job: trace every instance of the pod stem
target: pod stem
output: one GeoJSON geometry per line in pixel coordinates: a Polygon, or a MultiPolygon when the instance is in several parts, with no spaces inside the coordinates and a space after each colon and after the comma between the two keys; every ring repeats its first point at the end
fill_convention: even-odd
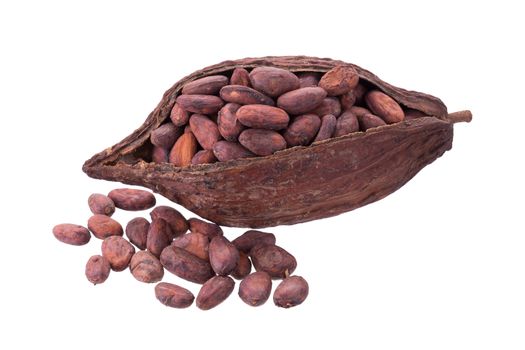
{"type": "Polygon", "coordinates": [[[463,110],[463,111],[454,112],[447,115],[446,120],[452,123],[465,122],[469,123],[472,119],[472,115],[471,111],[467,110],[463,110]]]}

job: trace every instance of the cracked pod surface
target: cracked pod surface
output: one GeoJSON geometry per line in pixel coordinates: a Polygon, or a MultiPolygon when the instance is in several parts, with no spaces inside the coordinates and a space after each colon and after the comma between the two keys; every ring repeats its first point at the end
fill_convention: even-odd
{"type": "Polygon", "coordinates": [[[370,72],[356,65],[329,59],[300,56],[252,58],[223,62],[200,70],[182,79],[166,92],[161,101],[142,126],[120,142],[95,155],[84,164],[83,170],[91,177],[147,187],[209,220],[225,226],[258,228],[303,222],[337,215],[376,201],[397,190],[423,168],[452,147],[453,122],[470,120],[470,112],[448,113],[445,105],[438,98],[422,93],[401,89],[384,82],[370,72]],[[169,118],[176,99],[185,84],[200,78],[216,74],[230,75],[235,68],[250,69],[263,66],[272,66],[295,72],[326,72],[339,65],[349,65],[357,71],[361,82],[390,96],[403,107],[422,112],[425,116],[321,141],[308,146],[299,146],[279,151],[269,156],[239,159],[230,161],[179,167],[169,163],[152,163],[150,134],[169,118]]]}

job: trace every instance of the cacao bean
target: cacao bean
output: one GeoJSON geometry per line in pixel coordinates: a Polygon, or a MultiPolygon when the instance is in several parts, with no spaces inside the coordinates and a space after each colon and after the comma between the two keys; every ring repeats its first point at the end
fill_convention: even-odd
{"type": "Polygon", "coordinates": [[[152,219],[148,232],[146,246],[147,246],[147,250],[157,257],[159,257],[164,248],[168,246],[171,242],[171,237],[173,237],[173,233],[171,232],[171,228],[165,220],[161,218],[152,219]]]}
{"type": "Polygon", "coordinates": [[[88,205],[90,209],[93,214],[100,214],[108,216],[112,216],[115,211],[115,205],[113,201],[107,196],[98,193],[94,193],[89,196],[88,201],[88,205]]]}
{"type": "Polygon", "coordinates": [[[176,103],[175,103],[172,109],[170,114],[170,118],[173,124],[176,126],[180,127],[186,125],[189,120],[190,115],[189,114],[186,110],[182,108],[180,104],[176,103]]]}
{"type": "Polygon", "coordinates": [[[241,106],[240,104],[232,103],[228,103],[223,106],[219,112],[218,117],[218,128],[220,133],[225,140],[230,141],[236,141],[240,133],[245,127],[237,120],[236,112],[241,106]]]}
{"type": "Polygon", "coordinates": [[[150,135],[150,140],[153,145],[159,147],[166,149],[171,149],[177,139],[183,134],[183,130],[181,127],[177,127],[172,123],[167,123],[162,125],[158,128],[152,131],[150,135]]]}
{"type": "Polygon", "coordinates": [[[265,271],[274,279],[284,278],[289,274],[293,273],[297,265],[296,259],[288,252],[279,246],[268,244],[259,244],[250,249],[250,255],[253,265],[257,271],[265,271]]]}
{"type": "Polygon", "coordinates": [[[207,117],[203,115],[197,114],[193,114],[190,118],[189,122],[193,134],[203,149],[208,150],[212,150],[213,146],[221,137],[217,125],[211,120],[207,117]]]}
{"type": "Polygon", "coordinates": [[[229,277],[223,276],[215,276],[210,279],[204,283],[199,292],[196,299],[196,306],[202,310],[208,310],[215,307],[224,301],[233,291],[235,284],[234,280],[229,277]]]}
{"type": "Polygon", "coordinates": [[[326,115],[321,118],[321,125],[318,132],[316,137],[313,142],[322,141],[331,138],[334,134],[337,122],[337,118],[335,116],[328,114],[330,115],[326,115]]]}
{"type": "Polygon", "coordinates": [[[125,232],[128,239],[132,243],[141,250],[145,250],[147,246],[147,237],[150,225],[149,221],[147,219],[140,217],[136,217],[128,222],[126,226],[125,232]]]}
{"type": "Polygon", "coordinates": [[[288,127],[283,135],[286,142],[291,147],[295,146],[306,145],[310,144],[317,134],[319,130],[321,124],[321,120],[317,115],[313,114],[307,114],[296,117],[288,127]]]}
{"type": "Polygon", "coordinates": [[[201,114],[212,114],[218,112],[223,105],[223,101],[219,97],[211,95],[181,95],[177,98],[176,103],[180,105],[182,109],[183,109],[189,112],[201,114]]]}
{"type": "Polygon", "coordinates": [[[193,157],[190,163],[194,165],[199,164],[206,164],[215,163],[217,160],[212,150],[201,150],[196,153],[193,157]]]}
{"type": "Polygon", "coordinates": [[[197,141],[195,137],[192,132],[186,132],[178,138],[170,152],[169,157],[169,162],[177,166],[182,167],[186,166],[190,164],[193,157],[197,151],[197,141]]]}
{"type": "Polygon", "coordinates": [[[284,279],[277,287],[274,292],[273,299],[276,306],[285,308],[289,308],[303,303],[307,296],[309,292],[309,288],[308,284],[305,279],[299,276],[291,276],[284,279]]]}
{"type": "Polygon", "coordinates": [[[158,219],[162,219],[166,221],[170,227],[172,236],[169,238],[172,239],[177,236],[179,236],[187,232],[188,228],[189,228],[187,220],[184,217],[180,212],[173,208],[168,206],[158,206],[152,210],[150,214],[152,220],[158,219]]]}
{"type": "Polygon", "coordinates": [[[212,269],[219,275],[227,275],[233,271],[237,265],[239,258],[239,252],[235,246],[224,236],[216,236],[209,242],[209,259],[212,269]]]}
{"type": "Polygon", "coordinates": [[[372,90],[365,95],[365,100],[367,105],[373,113],[383,119],[386,123],[390,124],[399,122],[403,120],[405,116],[403,111],[399,104],[395,100],[389,96],[380,91],[376,90],[372,90]]]}
{"type": "Polygon", "coordinates": [[[118,222],[111,218],[107,216],[99,214],[96,214],[89,218],[88,223],[88,228],[93,234],[96,238],[103,239],[114,235],[119,236],[123,236],[123,231],[122,227],[118,222]]]}
{"type": "Polygon", "coordinates": [[[268,299],[271,293],[272,284],[272,280],[269,274],[263,271],[258,271],[249,275],[240,282],[238,294],[243,301],[247,304],[251,306],[259,306],[264,304],[268,299]]]}
{"type": "Polygon", "coordinates": [[[192,282],[202,284],[215,275],[209,263],[205,260],[201,259],[181,248],[171,245],[163,249],[159,260],[165,269],[179,277],[192,282]]]}
{"type": "Polygon", "coordinates": [[[350,66],[336,66],[330,70],[325,73],[319,82],[319,87],[323,88],[330,96],[336,96],[344,94],[349,92],[356,87],[359,81],[359,76],[355,69],[350,66]]]}
{"type": "Polygon", "coordinates": [[[355,101],[356,104],[362,104],[364,101],[364,99],[363,99],[366,94],[368,90],[367,87],[360,83],[352,90],[356,100],[355,101]]]}
{"type": "Polygon", "coordinates": [[[148,209],[154,206],[156,202],[154,195],[150,192],[143,190],[127,188],[122,188],[118,189],[115,189],[109,192],[108,197],[112,199],[116,207],[120,209],[131,211],[138,211],[148,209]]]}
{"type": "Polygon", "coordinates": [[[320,117],[322,117],[329,114],[333,115],[337,118],[341,113],[341,103],[338,101],[340,100],[335,97],[328,97],[324,99],[323,99],[322,103],[315,109],[311,112],[311,113],[315,114],[320,117]]]}
{"type": "Polygon", "coordinates": [[[300,85],[299,78],[291,72],[283,69],[271,67],[258,67],[253,69],[249,75],[250,81],[253,88],[262,92],[271,97],[276,97],[282,95],[282,94],[292,90],[298,89],[300,85]]]}
{"type": "Polygon", "coordinates": [[[355,105],[357,99],[354,90],[355,92],[355,89],[351,91],[344,94],[340,96],[340,103],[342,107],[344,110],[348,110],[349,109],[355,105]]]}
{"type": "Polygon", "coordinates": [[[157,299],[163,304],[170,307],[177,308],[186,308],[190,306],[193,302],[195,298],[193,294],[188,290],[184,288],[174,284],[163,282],[161,282],[156,285],[155,290],[155,294],[157,299]]]}
{"type": "Polygon", "coordinates": [[[130,263],[130,269],[131,273],[138,281],[146,283],[153,283],[162,280],[164,273],[164,269],[157,257],[147,251],[139,251],[132,256],[130,263]]]}
{"type": "Polygon", "coordinates": [[[231,273],[232,277],[239,280],[244,278],[245,277],[250,274],[251,270],[251,262],[248,256],[248,255],[241,251],[239,251],[239,260],[235,268],[231,273]]]}
{"type": "Polygon", "coordinates": [[[219,141],[214,145],[213,150],[214,154],[217,159],[222,162],[242,158],[247,158],[255,156],[254,154],[237,143],[226,141],[219,141]]]}
{"type": "Polygon", "coordinates": [[[334,137],[337,137],[349,134],[355,132],[359,131],[359,125],[357,117],[349,110],[342,113],[341,115],[337,120],[336,127],[334,133],[334,137]]]}
{"type": "Polygon", "coordinates": [[[128,241],[123,238],[119,236],[110,236],[105,239],[102,243],[102,256],[106,258],[109,262],[112,270],[117,271],[122,271],[127,268],[135,251],[134,247],[128,241]]]}
{"type": "Polygon", "coordinates": [[[218,94],[221,88],[229,83],[229,79],[227,77],[220,75],[215,75],[202,78],[186,83],[182,90],[182,94],[193,95],[214,95],[218,94]]]}
{"type": "Polygon", "coordinates": [[[306,113],[311,111],[318,107],[323,101],[327,94],[325,90],[319,87],[306,87],[290,91],[280,96],[277,100],[277,106],[290,114],[296,115],[306,113]]]}
{"type": "Polygon", "coordinates": [[[357,106],[353,106],[350,108],[350,112],[351,112],[357,117],[367,114],[372,114],[372,112],[366,108],[357,106]]]}
{"type": "Polygon", "coordinates": [[[233,240],[232,242],[238,250],[248,254],[255,245],[262,244],[274,245],[276,242],[276,238],[274,234],[255,230],[248,230],[240,236],[233,240]]]}
{"type": "Polygon", "coordinates": [[[247,129],[240,134],[239,139],[240,144],[250,151],[257,155],[262,156],[270,155],[278,151],[286,149],[287,143],[281,134],[273,130],[257,129],[247,129]]]}
{"type": "Polygon", "coordinates": [[[180,236],[173,240],[172,245],[186,250],[199,258],[205,260],[209,260],[209,251],[208,253],[209,246],[209,242],[208,237],[202,234],[191,232],[180,236]]]}
{"type": "Polygon", "coordinates": [[[239,108],[236,113],[237,118],[241,124],[249,127],[263,129],[276,130],[285,129],[289,121],[289,116],[283,109],[275,107],[258,104],[248,105],[239,108]]]}
{"type": "Polygon", "coordinates": [[[152,161],[156,163],[168,163],[169,159],[169,150],[154,146],[153,148],[152,155],[152,161]]]}
{"type": "Polygon", "coordinates": [[[231,103],[235,103],[243,105],[254,104],[260,104],[265,105],[274,106],[274,102],[271,98],[256,90],[252,88],[246,86],[240,85],[229,85],[224,87],[220,91],[220,95],[223,100],[231,103]]]}
{"type": "Polygon", "coordinates": [[[363,131],[380,126],[386,125],[386,123],[380,118],[379,117],[372,114],[365,114],[358,117],[357,117],[359,122],[360,128],[363,131]]]}
{"type": "Polygon", "coordinates": [[[87,244],[90,241],[91,235],[88,229],[82,226],[73,224],[64,223],[64,224],[55,225],[52,231],[55,237],[60,241],[67,244],[74,245],[78,246],[87,244]]]}
{"type": "Polygon", "coordinates": [[[214,237],[219,235],[223,236],[223,232],[220,226],[214,223],[206,222],[197,218],[190,218],[188,221],[189,226],[189,230],[193,233],[197,233],[201,234],[205,236],[210,240],[214,237]]]}
{"type": "Polygon", "coordinates": [[[247,70],[243,68],[235,68],[231,76],[230,80],[230,84],[233,85],[251,86],[249,78],[249,74],[247,70]]]}
{"type": "Polygon", "coordinates": [[[299,72],[301,73],[297,73],[297,75],[299,79],[300,84],[300,88],[309,87],[316,87],[318,86],[321,75],[320,73],[314,72],[299,72]]]}
{"type": "Polygon", "coordinates": [[[95,285],[100,284],[106,281],[109,275],[111,270],[109,261],[101,255],[95,255],[90,258],[86,264],[85,270],[85,274],[88,280],[95,285]]]}

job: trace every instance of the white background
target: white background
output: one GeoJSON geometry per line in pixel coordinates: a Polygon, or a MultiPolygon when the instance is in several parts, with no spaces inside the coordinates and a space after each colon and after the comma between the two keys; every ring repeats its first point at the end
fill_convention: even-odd
{"type": "MultiPolygon", "coordinates": [[[[0,318],[0,348],[102,349],[223,348],[269,349],[273,348],[436,349],[525,349],[525,293],[524,164],[523,61],[523,12],[510,2],[459,4],[413,2],[260,1],[256,2],[198,1],[48,1],[2,1],[0,8],[0,43],[1,189],[0,318]],[[234,294],[223,304],[208,313],[194,307],[184,310],[166,308],[154,299],[153,286],[136,282],[128,272],[113,273],[106,283],[94,287],[84,278],[84,265],[89,256],[99,253],[100,243],[96,238],[84,247],[67,246],[54,239],[50,228],[61,222],[85,223],[90,214],[85,200],[92,191],[105,193],[119,184],[89,179],[81,170],[82,163],[93,154],[117,142],[137,128],[174,82],[197,69],[226,60],[252,56],[294,54],[329,57],[356,63],[396,85],[440,96],[451,111],[472,109],[474,122],[455,126],[454,149],[420,172],[410,183],[382,201],[337,217],[294,226],[272,228],[280,245],[295,254],[299,262],[297,273],[310,281],[310,296],[302,306],[288,310],[278,309],[270,302],[259,308],[249,308],[234,294]]],[[[164,280],[183,284],[196,294],[199,286],[182,282],[168,273],[164,280]]],[[[134,215],[120,211],[113,216],[124,223],[134,215]]],[[[225,229],[229,239],[241,233],[243,229],[225,229]]],[[[158,203],[169,203],[159,196],[158,203]]]]}

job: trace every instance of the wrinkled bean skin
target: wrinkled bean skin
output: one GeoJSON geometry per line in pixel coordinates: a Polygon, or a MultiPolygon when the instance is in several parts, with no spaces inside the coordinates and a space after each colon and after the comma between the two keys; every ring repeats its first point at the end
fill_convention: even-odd
{"type": "Polygon", "coordinates": [[[335,116],[328,114],[330,115],[326,115],[321,118],[321,125],[317,134],[313,142],[322,141],[331,138],[334,134],[337,122],[337,118],[335,116]]]}
{"type": "Polygon", "coordinates": [[[150,214],[152,220],[157,219],[162,219],[166,221],[170,227],[172,236],[169,238],[172,239],[185,233],[186,233],[189,227],[187,221],[181,213],[175,209],[168,206],[158,206],[152,210],[150,214]]]}
{"type": "Polygon", "coordinates": [[[258,244],[265,244],[272,245],[276,243],[276,238],[274,234],[256,230],[248,230],[240,236],[233,240],[232,243],[236,246],[238,250],[248,254],[253,247],[258,244]]]}
{"type": "Polygon", "coordinates": [[[197,218],[190,218],[188,221],[189,226],[189,230],[193,233],[197,233],[205,235],[210,241],[214,237],[219,235],[223,235],[222,228],[218,225],[214,223],[207,222],[197,218]]]}
{"type": "Polygon", "coordinates": [[[88,205],[90,209],[93,214],[99,214],[108,216],[112,216],[115,211],[115,205],[113,201],[108,196],[98,193],[94,193],[89,196],[88,201],[88,205]]]}
{"type": "Polygon", "coordinates": [[[60,241],[67,244],[78,246],[87,244],[90,241],[91,235],[88,229],[82,226],[74,224],[69,224],[60,224],[55,226],[52,231],[55,237],[60,241]]]}
{"type": "Polygon", "coordinates": [[[287,143],[284,137],[276,131],[261,129],[247,129],[242,132],[239,137],[239,143],[247,149],[257,155],[262,156],[270,155],[278,151],[286,149],[287,143]]]}
{"type": "Polygon", "coordinates": [[[309,292],[309,288],[308,284],[304,278],[297,276],[291,276],[284,279],[277,287],[274,292],[273,300],[276,306],[285,308],[289,308],[303,303],[307,296],[309,292]]]}
{"type": "Polygon", "coordinates": [[[268,299],[271,293],[272,285],[272,281],[270,275],[267,273],[262,271],[258,271],[249,275],[241,281],[238,294],[241,299],[247,304],[251,306],[259,306],[264,304],[268,299]]]}
{"type": "Polygon", "coordinates": [[[85,274],[88,280],[95,285],[100,284],[106,281],[110,273],[111,269],[109,261],[101,255],[93,255],[88,261],[85,268],[85,274]]]}
{"type": "Polygon", "coordinates": [[[221,136],[218,129],[217,125],[212,120],[207,117],[203,115],[197,114],[193,114],[190,118],[189,122],[193,134],[203,149],[207,150],[211,150],[216,142],[221,139],[221,136]]]}
{"type": "Polygon", "coordinates": [[[220,95],[223,100],[230,103],[234,103],[242,105],[255,104],[259,104],[271,106],[275,104],[273,100],[259,91],[249,87],[241,85],[229,85],[222,88],[220,92],[220,95]]]}
{"type": "Polygon", "coordinates": [[[289,91],[294,90],[299,88],[300,84],[299,78],[291,72],[283,69],[271,67],[258,67],[253,69],[249,76],[251,84],[254,88],[262,92],[271,97],[277,97],[289,91]]]}
{"type": "Polygon", "coordinates": [[[163,304],[170,307],[177,308],[186,308],[190,306],[193,302],[195,298],[193,294],[188,290],[184,288],[174,284],[163,282],[161,282],[156,285],[155,290],[155,294],[157,299],[163,304]]]}
{"type": "Polygon", "coordinates": [[[289,274],[293,273],[297,265],[296,259],[288,252],[279,246],[264,244],[259,244],[252,248],[250,252],[250,256],[252,260],[253,265],[257,271],[265,271],[274,279],[279,279],[284,278],[289,274]]]}
{"type": "Polygon", "coordinates": [[[380,91],[376,90],[372,90],[365,95],[365,100],[368,107],[369,107],[373,114],[378,116],[382,119],[389,124],[396,123],[404,120],[405,116],[403,111],[399,104],[395,100],[389,96],[380,91]]]}
{"type": "Polygon", "coordinates": [[[164,268],[170,272],[181,278],[188,280],[188,281],[201,284],[205,282],[215,275],[214,271],[212,269],[210,264],[206,261],[197,257],[181,248],[170,245],[163,250],[160,257],[160,261],[164,268]]]}
{"type": "Polygon", "coordinates": [[[219,275],[228,275],[234,270],[238,263],[239,259],[239,252],[235,246],[224,236],[216,236],[210,241],[209,248],[209,259],[213,270],[219,275]]]}
{"type": "Polygon", "coordinates": [[[293,120],[283,135],[286,142],[290,147],[297,146],[304,146],[310,144],[317,134],[321,125],[321,119],[317,115],[313,114],[306,114],[297,117],[293,120]]]}
{"type": "Polygon", "coordinates": [[[105,215],[96,214],[89,218],[88,223],[88,229],[92,232],[94,236],[100,239],[104,239],[110,236],[116,235],[117,236],[123,236],[123,229],[121,225],[115,220],[105,215]]]}
{"type": "Polygon", "coordinates": [[[355,69],[350,66],[336,66],[324,74],[319,83],[319,86],[327,92],[329,96],[338,96],[349,92],[357,86],[359,81],[359,77],[355,69]]]}
{"type": "Polygon", "coordinates": [[[147,237],[150,225],[149,221],[146,219],[141,217],[137,217],[129,221],[126,227],[125,231],[126,235],[130,242],[134,244],[137,248],[141,250],[145,250],[147,246],[147,237]]]}
{"type": "Polygon", "coordinates": [[[218,96],[208,95],[181,95],[177,98],[176,102],[180,107],[186,111],[194,113],[203,114],[213,114],[218,112],[223,105],[223,101],[218,96]]]}
{"type": "Polygon", "coordinates": [[[188,122],[190,115],[187,111],[182,108],[178,103],[175,103],[173,108],[172,109],[170,114],[170,118],[172,122],[175,126],[184,126],[188,122]]]}
{"type": "Polygon", "coordinates": [[[217,95],[221,88],[229,83],[229,79],[225,76],[217,75],[213,75],[202,78],[186,83],[182,90],[182,94],[193,95],[217,95]]]}
{"type": "Polygon", "coordinates": [[[303,114],[311,111],[320,106],[323,101],[327,96],[327,92],[321,88],[317,87],[306,87],[290,91],[280,96],[277,101],[277,106],[290,114],[295,115],[303,114]]]}
{"type": "Polygon", "coordinates": [[[228,103],[223,106],[219,112],[217,121],[218,125],[218,129],[223,138],[228,141],[236,141],[239,135],[245,127],[238,121],[236,114],[237,110],[242,106],[240,104],[232,103],[228,103]]]}
{"type": "Polygon", "coordinates": [[[334,133],[334,137],[337,137],[349,134],[355,132],[359,131],[359,123],[357,117],[349,110],[342,113],[341,115],[337,120],[336,127],[334,133]]]}
{"type": "Polygon", "coordinates": [[[171,244],[172,236],[171,229],[168,224],[165,220],[160,218],[152,219],[148,232],[146,246],[147,246],[147,250],[157,257],[159,257],[164,248],[171,244]]]}
{"type": "Polygon", "coordinates": [[[106,258],[109,262],[112,270],[117,271],[121,271],[125,270],[128,266],[135,251],[134,247],[125,239],[119,236],[110,236],[103,240],[101,248],[102,252],[102,256],[106,258]]]}
{"type": "Polygon", "coordinates": [[[130,263],[130,272],[138,281],[146,283],[154,283],[162,280],[164,273],[164,269],[157,257],[147,251],[139,251],[132,256],[130,263]]]}
{"type": "Polygon", "coordinates": [[[286,128],[289,122],[289,116],[283,109],[275,107],[257,104],[252,105],[241,106],[236,112],[236,116],[240,123],[248,127],[272,130],[278,130],[286,128]]]}
{"type": "Polygon", "coordinates": [[[144,210],[148,209],[152,207],[156,204],[156,200],[154,196],[151,192],[143,190],[138,189],[124,188],[116,189],[109,192],[108,197],[112,199],[116,207],[120,209],[131,211],[137,211],[144,210]]]}
{"type": "Polygon", "coordinates": [[[256,156],[244,147],[237,143],[226,141],[218,141],[214,146],[213,150],[214,154],[219,161],[226,161],[238,159],[243,158],[248,158],[256,156]]]}
{"type": "Polygon", "coordinates": [[[250,87],[251,85],[249,78],[249,74],[247,70],[243,68],[235,68],[230,79],[230,84],[233,85],[239,85],[246,86],[250,87]]]}
{"type": "Polygon", "coordinates": [[[215,307],[224,301],[233,291],[235,284],[234,280],[232,278],[224,276],[215,276],[204,283],[199,292],[196,299],[196,304],[199,309],[204,310],[208,310],[215,307]]]}
{"type": "Polygon", "coordinates": [[[172,242],[172,245],[186,250],[187,251],[204,260],[209,260],[209,241],[208,237],[202,234],[191,232],[178,237],[172,242]]]}
{"type": "Polygon", "coordinates": [[[212,150],[199,150],[193,157],[191,161],[192,166],[193,165],[202,164],[206,164],[215,163],[217,160],[212,150]]]}
{"type": "Polygon", "coordinates": [[[247,254],[241,251],[239,251],[239,260],[234,270],[231,272],[231,276],[237,280],[241,280],[245,277],[250,274],[252,265],[250,260],[247,254]]]}

